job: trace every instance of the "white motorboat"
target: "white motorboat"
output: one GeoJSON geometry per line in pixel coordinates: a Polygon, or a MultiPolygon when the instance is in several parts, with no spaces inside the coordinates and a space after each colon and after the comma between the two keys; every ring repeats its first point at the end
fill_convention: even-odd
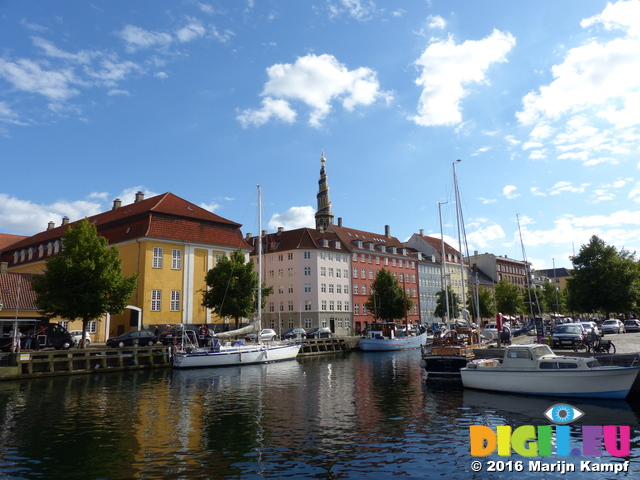
{"type": "Polygon", "coordinates": [[[427,343],[427,334],[426,330],[418,327],[412,330],[402,332],[398,332],[397,326],[395,322],[382,322],[369,324],[364,337],[359,340],[358,347],[364,351],[387,351],[404,350],[418,348],[427,343]]]}
{"type": "Polygon", "coordinates": [[[640,367],[603,366],[593,357],[578,357],[555,355],[548,345],[531,344],[527,345],[514,345],[506,347],[503,359],[474,360],[460,370],[462,381],[464,387],[500,392],[565,397],[624,399],[635,381],[640,367]]]}

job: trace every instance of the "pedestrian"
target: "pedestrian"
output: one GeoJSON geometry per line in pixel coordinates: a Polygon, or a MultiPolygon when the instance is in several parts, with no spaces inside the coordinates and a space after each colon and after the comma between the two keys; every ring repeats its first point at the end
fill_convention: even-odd
{"type": "Polygon", "coordinates": [[[31,330],[29,331],[28,331],[26,340],[25,341],[25,346],[24,344],[25,351],[29,351],[31,348],[32,341],[33,335],[33,331],[31,330]]]}

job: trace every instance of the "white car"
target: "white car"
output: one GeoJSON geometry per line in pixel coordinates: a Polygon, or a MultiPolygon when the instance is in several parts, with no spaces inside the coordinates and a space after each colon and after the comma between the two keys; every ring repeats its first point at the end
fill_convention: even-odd
{"type": "MultiPolygon", "coordinates": [[[[275,341],[278,337],[277,333],[272,329],[262,329],[259,334],[260,336],[260,341],[275,341]]],[[[257,333],[251,333],[246,336],[246,341],[255,341],[257,337],[257,333]]]]}
{"type": "MultiPolygon", "coordinates": [[[[75,347],[79,346],[80,342],[82,338],[82,331],[80,330],[74,330],[69,332],[72,338],[75,347]]],[[[85,347],[89,346],[91,342],[90,334],[85,332],[85,347]]]]}

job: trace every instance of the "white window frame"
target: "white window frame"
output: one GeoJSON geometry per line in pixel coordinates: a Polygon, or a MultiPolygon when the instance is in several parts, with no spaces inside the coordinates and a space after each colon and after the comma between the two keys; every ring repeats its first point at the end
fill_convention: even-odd
{"type": "Polygon", "coordinates": [[[178,249],[172,249],[172,269],[176,270],[180,270],[182,265],[182,250],[178,249]]]}
{"type": "Polygon", "coordinates": [[[159,269],[163,268],[163,247],[153,247],[153,268],[159,268],[159,269]]]}
{"type": "Polygon", "coordinates": [[[170,311],[180,311],[180,306],[181,294],[180,290],[172,290],[171,293],[170,311]]]}
{"type": "Polygon", "coordinates": [[[161,311],[162,294],[162,290],[157,289],[159,290],[153,289],[155,290],[151,290],[151,306],[150,311],[154,312],[161,311]]]}

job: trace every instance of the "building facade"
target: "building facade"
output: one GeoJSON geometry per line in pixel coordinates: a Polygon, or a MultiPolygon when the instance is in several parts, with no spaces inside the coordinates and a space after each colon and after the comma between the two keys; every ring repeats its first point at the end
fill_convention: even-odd
{"type": "MultiPolygon", "coordinates": [[[[122,272],[126,275],[139,274],[137,287],[124,314],[107,316],[95,333],[95,340],[102,340],[131,330],[177,324],[201,324],[224,323],[224,319],[214,317],[209,310],[202,306],[202,291],[206,289],[205,276],[208,270],[214,267],[219,256],[228,256],[239,247],[248,257],[251,250],[240,230],[241,225],[223,218],[170,193],[166,193],[147,199],[139,191],[133,204],[124,205],[116,198],[111,210],[87,218],[96,226],[99,235],[104,236],[112,247],[117,248],[122,262],[122,272]]],[[[1,259],[7,263],[9,271],[38,274],[43,272],[48,258],[59,253],[62,246],[61,238],[72,224],[66,217],[58,228],[51,221],[47,230],[21,240],[5,248],[1,259]]],[[[70,328],[80,328],[82,322],[76,321],[70,328]]]]}

